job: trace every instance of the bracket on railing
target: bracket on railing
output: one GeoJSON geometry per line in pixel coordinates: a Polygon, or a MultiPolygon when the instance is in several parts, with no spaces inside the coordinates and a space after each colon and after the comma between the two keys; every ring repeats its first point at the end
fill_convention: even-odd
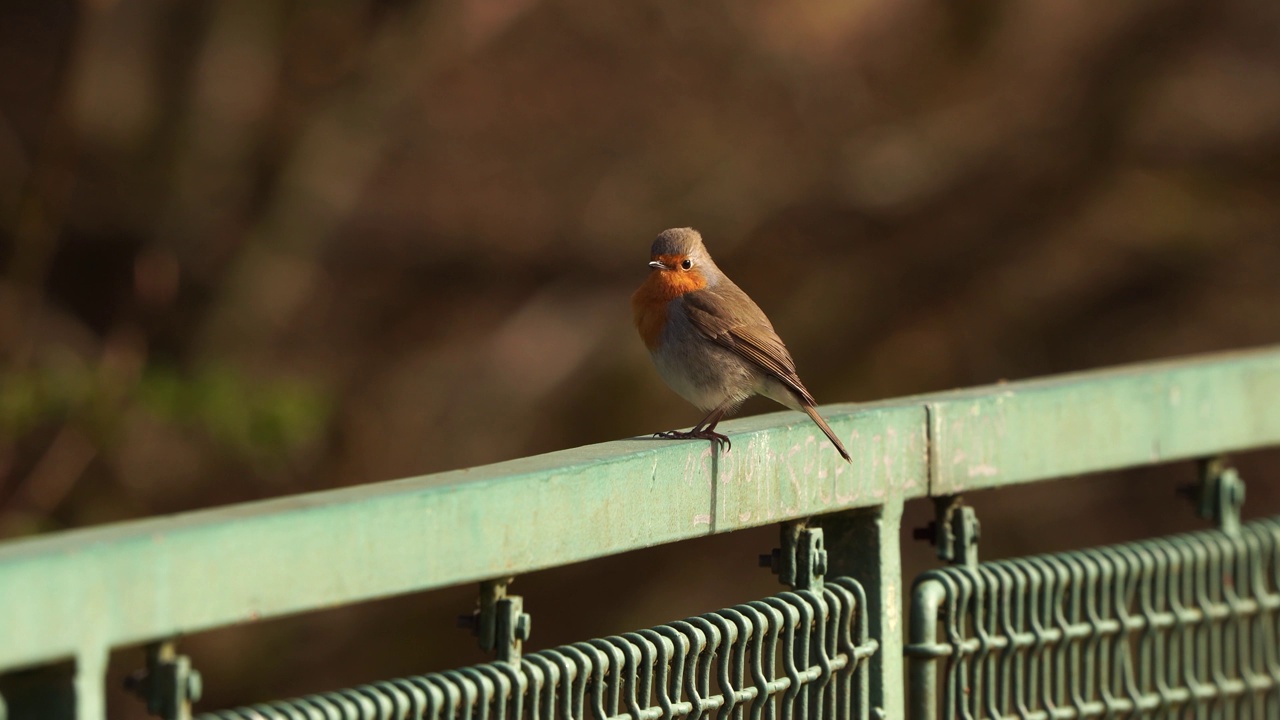
{"type": "Polygon", "coordinates": [[[913,531],[913,537],[918,540],[926,540],[935,545],[939,558],[952,564],[972,567],[978,565],[978,543],[980,536],[980,523],[973,508],[964,504],[962,497],[958,495],[934,497],[936,518],[925,527],[917,528],[913,531]]]}
{"type": "Polygon", "coordinates": [[[797,590],[821,591],[828,564],[828,556],[824,544],[823,529],[815,527],[808,527],[802,522],[781,524],[780,547],[773,550],[771,554],[760,555],[760,566],[770,568],[779,578],[780,582],[797,590]]]}
{"type": "Polygon", "coordinates": [[[124,687],[145,701],[149,714],[168,720],[191,720],[191,703],[198,702],[202,694],[202,679],[200,673],[192,668],[188,656],[177,654],[175,640],[166,640],[149,644],[146,648],[146,667],[131,674],[124,681],[124,687]]]}
{"type": "Polygon", "coordinates": [[[531,631],[531,616],[523,611],[523,600],[521,596],[507,594],[507,587],[515,578],[506,578],[481,583],[478,609],[471,614],[459,617],[459,625],[472,630],[482,650],[495,653],[497,660],[518,665],[521,658],[523,642],[529,639],[531,631]]]}
{"type": "Polygon", "coordinates": [[[1245,499],[1245,484],[1235,469],[1231,467],[1223,455],[1199,461],[1199,482],[1193,485],[1185,486],[1181,490],[1195,505],[1198,513],[1201,517],[1212,521],[1223,532],[1229,534],[1238,534],[1240,527],[1241,509],[1245,499]]]}

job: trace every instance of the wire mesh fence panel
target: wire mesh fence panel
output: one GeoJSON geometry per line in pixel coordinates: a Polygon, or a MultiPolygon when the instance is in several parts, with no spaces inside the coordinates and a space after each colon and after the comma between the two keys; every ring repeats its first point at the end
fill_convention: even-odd
{"type": "Polygon", "coordinates": [[[916,578],[910,643],[912,716],[916,718],[1072,718],[1119,717],[1280,719],[1280,517],[1246,524],[1236,533],[1208,531],[1108,547],[931,570],[916,578]]]}
{"type": "Polygon", "coordinates": [[[428,720],[663,720],[860,720],[869,716],[865,661],[878,647],[867,635],[864,591],[853,579],[841,578],[828,581],[822,590],[789,592],[657,627],[526,654],[516,663],[493,662],[462,669],[368,684],[347,690],[203,714],[201,720],[259,719],[394,720],[417,718],[428,720]]]}

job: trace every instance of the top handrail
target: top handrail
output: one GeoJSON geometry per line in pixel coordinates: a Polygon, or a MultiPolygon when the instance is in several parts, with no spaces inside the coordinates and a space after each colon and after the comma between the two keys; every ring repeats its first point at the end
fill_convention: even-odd
{"type": "Polygon", "coordinates": [[[803,416],[787,412],[742,419],[720,426],[733,440],[732,452],[713,456],[709,442],[634,439],[600,444],[475,468],[39,536],[0,544],[0,671],[221,626],[530,571],[706,535],[879,504],[890,498],[910,499],[1280,444],[1280,345],[1267,348],[1116,368],[866,404],[826,406],[822,410],[855,459],[846,465],[803,416]]]}

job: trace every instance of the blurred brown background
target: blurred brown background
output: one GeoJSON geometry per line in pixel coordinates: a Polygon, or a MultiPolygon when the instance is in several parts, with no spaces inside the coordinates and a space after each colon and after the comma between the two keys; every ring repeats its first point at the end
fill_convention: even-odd
{"type": "MultiPolygon", "coordinates": [[[[720,265],[770,313],[816,396],[827,402],[874,399],[1280,340],[1280,3],[1243,0],[868,2],[593,2],[586,0],[295,1],[5,0],[0,22],[0,538],[456,468],[693,424],[700,415],[661,384],[629,322],[628,295],[643,278],[650,239],[669,225],[701,228],[720,265]]],[[[451,617],[470,608],[472,587],[191,637],[183,645],[206,675],[207,709],[481,660],[451,617]]],[[[525,577],[516,586],[534,615],[534,648],[659,622],[773,592],[774,581],[753,562],[776,541],[768,528],[525,577]]],[[[1193,476],[1189,464],[977,495],[986,557],[1109,542],[1202,526],[1171,490],[1193,476]]],[[[1238,457],[1255,515],[1280,511],[1277,452],[1238,457]]],[[[113,717],[139,717],[138,703],[113,695],[113,717]]],[[[112,658],[116,676],[142,663],[136,649],[112,658]]],[[[930,563],[929,548],[907,542],[912,572],[930,563]]],[[[928,506],[911,506],[907,525],[928,519],[928,506]]]]}

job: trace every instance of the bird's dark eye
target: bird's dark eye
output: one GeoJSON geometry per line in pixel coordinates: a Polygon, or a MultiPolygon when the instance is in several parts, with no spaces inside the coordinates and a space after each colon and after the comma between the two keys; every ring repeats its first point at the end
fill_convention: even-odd
{"type": "Polygon", "coordinates": [[[691,259],[686,258],[686,259],[682,261],[680,265],[683,270],[689,270],[693,267],[693,263],[691,259]]]}

